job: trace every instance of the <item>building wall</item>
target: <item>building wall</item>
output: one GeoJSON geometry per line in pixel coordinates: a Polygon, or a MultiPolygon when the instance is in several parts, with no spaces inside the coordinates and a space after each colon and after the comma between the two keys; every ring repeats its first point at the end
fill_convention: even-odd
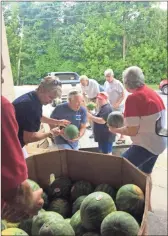
{"type": "Polygon", "coordinates": [[[2,53],[2,57],[4,62],[5,68],[3,71],[4,84],[3,82],[2,87],[2,95],[6,97],[8,100],[12,102],[14,99],[15,98],[14,87],[13,79],[11,67],[9,55],[8,45],[7,40],[5,27],[3,15],[2,17],[2,53]]]}

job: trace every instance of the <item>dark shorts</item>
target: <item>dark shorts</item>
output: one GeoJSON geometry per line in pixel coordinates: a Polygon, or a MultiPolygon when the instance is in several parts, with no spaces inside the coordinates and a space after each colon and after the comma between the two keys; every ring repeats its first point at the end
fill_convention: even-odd
{"type": "Polygon", "coordinates": [[[107,154],[112,152],[113,147],[113,143],[111,142],[98,142],[98,147],[100,152],[107,154]]]}
{"type": "Polygon", "coordinates": [[[158,157],[158,155],[156,155],[150,152],[146,149],[142,147],[136,145],[132,145],[127,151],[122,154],[122,156],[129,160],[129,161],[142,171],[146,173],[146,174],[150,174],[151,173],[155,163],[158,157]]]}

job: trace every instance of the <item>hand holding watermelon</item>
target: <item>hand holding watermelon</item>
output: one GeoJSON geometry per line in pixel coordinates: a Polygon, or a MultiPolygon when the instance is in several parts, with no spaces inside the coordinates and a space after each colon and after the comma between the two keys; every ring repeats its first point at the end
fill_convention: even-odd
{"type": "Polygon", "coordinates": [[[80,137],[79,136],[79,131],[77,127],[75,125],[71,124],[67,126],[66,126],[63,131],[63,135],[62,135],[64,139],[66,139],[68,141],[73,142],[78,141],[80,137]]]}

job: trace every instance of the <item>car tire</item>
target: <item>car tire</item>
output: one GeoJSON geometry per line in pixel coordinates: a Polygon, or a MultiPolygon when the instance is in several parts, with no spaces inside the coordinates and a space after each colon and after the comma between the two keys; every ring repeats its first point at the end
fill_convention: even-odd
{"type": "Polygon", "coordinates": [[[164,85],[162,89],[163,94],[168,95],[168,85],[164,85]]]}

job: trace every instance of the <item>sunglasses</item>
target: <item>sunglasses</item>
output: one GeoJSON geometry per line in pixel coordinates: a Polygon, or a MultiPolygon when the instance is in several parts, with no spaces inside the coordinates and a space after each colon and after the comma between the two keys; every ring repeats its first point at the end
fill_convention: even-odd
{"type": "Polygon", "coordinates": [[[55,80],[51,82],[53,83],[51,84],[62,87],[62,84],[60,80],[55,80]]]}

